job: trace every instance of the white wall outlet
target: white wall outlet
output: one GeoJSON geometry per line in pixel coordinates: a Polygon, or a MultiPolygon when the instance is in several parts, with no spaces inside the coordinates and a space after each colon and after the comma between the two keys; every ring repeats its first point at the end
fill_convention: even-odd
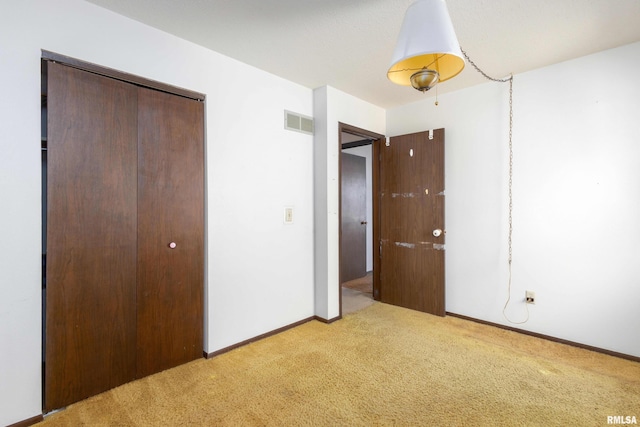
{"type": "Polygon", "coordinates": [[[287,224],[293,224],[294,220],[293,215],[293,207],[285,207],[284,210],[284,223],[287,224]]]}
{"type": "Polygon", "coordinates": [[[531,304],[535,304],[535,292],[531,291],[526,291],[525,294],[525,299],[526,303],[531,304]]]}

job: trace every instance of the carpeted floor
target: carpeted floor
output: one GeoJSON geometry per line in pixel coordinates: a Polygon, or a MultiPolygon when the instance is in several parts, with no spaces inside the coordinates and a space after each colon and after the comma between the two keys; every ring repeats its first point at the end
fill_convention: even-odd
{"type": "Polygon", "coordinates": [[[354,426],[607,426],[607,416],[626,415],[640,417],[640,364],[451,317],[442,318],[380,303],[375,303],[330,325],[314,321],[208,360],[199,360],[122,386],[69,407],[44,419],[43,426],[354,426]]]}
{"type": "Polygon", "coordinates": [[[343,288],[353,289],[354,290],[365,293],[372,294],[373,290],[373,279],[372,272],[368,272],[364,277],[345,282],[342,285],[343,288]]]}
{"type": "Polygon", "coordinates": [[[372,272],[368,272],[364,277],[342,283],[341,289],[342,299],[341,312],[343,316],[360,310],[367,307],[373,303],[373,279],[372,272]]]}

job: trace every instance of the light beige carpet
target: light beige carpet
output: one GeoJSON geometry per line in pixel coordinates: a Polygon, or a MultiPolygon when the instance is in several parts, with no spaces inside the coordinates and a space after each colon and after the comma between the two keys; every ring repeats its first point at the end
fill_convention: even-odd
{"type": "Polygon", "coordinates": [[[640,364],[451,317],[441,318],[380,303],[374,304],[329,325],[314,321],[208,360],[199,360],[122,386],[69,407],[46,418],[42,425],[62,426],[365,426],[607,426],[607,416],[626,415],[640,417],[640,364]]]}

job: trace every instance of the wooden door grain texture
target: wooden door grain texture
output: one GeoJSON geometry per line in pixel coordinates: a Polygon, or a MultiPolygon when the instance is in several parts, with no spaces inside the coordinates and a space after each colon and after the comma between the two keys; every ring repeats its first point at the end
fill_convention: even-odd
{"type": "Polygon", "coordinates": [[[380,178],[380,300],[384,302],[438,315],[445,316],[444,260],[444,232],[438,237],[433,236],[433,230],[438,229],[444,230],[444,129],[436,129],[432,139],[428,138],[428,131],[391,138],[390,145],[381,147],[380,178]]]}
{"type": "Polygon", "coordinates": [[[44,411],[51,411],[141,377],[202,357],[203,346],[204,248],[204,104],[200,101],[146,88],[48,61],[47,89],[48,117],[46,264],[44,411]]]}
{"type": "Polygon", "coordinates": [[[341,157],[341,224],[340,247],[340,282],[342,283],[366,276],[366,221],[367,217],[366,206],[366,158],[342,152],[341,157]]]}
{"type": "Polygon", "coordinates": [[[47,230],[45,370],[45,411],[56,409],[135,379],[135,330],[130,327],[136,320],[136,252],[137,119],[136,115],[137,91],[135,86],[50,62],[48,66],[48,105],[47,230]]]}
{"type": "Polygon", "coordinates": [[[203,343],[204,253],[204,126],[203,103],[198,101],[140,87],[138,98],[139,149],[138,156],[138,201],[137,376],[142,377],[202,357],[203,343]]]}

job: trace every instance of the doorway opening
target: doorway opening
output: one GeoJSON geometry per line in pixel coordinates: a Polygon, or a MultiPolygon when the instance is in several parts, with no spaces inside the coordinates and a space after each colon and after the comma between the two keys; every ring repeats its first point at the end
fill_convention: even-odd
{"type": "Polygon", "coordinates": [[[377,263],[373,253],[377,234],[376,226],[377,204],[376,190],[378,170],[377,154],[380,142],[385,136],[341,123],[339,123],[340,163],[340,237],[339,241],[340,265],[340,316],[359,310],[373,303],[374,299],[378,299],[375,290],[377,263]]]}

